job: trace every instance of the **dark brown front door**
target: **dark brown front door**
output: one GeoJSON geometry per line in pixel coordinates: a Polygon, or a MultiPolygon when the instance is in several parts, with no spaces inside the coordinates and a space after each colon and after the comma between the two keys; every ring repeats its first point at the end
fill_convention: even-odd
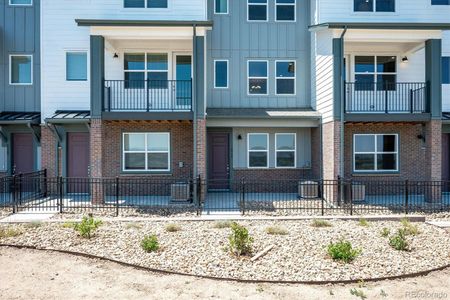
{"type": "Polygon", "coordinates": [[[69,178],[70,182],[67,190],[71,193],[87,193],[89,190],[87,180],[88,175],[89,176],[89,133],[68,133],[67,138],[68,147],[67,160],[67,174],[69,178]]]}
{"type": "Polygon", "coordinates": [[[222,133],[208,132],[208,178],[209,182],[208,187],[210,189],[229,189],[229,172],[230,168],[229,155],[229,133],[222,133]]]}
{"type": "Polygon", "coordinates": [[[13,173],[16,174],[33,172],[35,163],[34,162],[33,137],[31,133],[16,133],[12,135],[12,144],[13,150],[12,161],[13,173]]]}

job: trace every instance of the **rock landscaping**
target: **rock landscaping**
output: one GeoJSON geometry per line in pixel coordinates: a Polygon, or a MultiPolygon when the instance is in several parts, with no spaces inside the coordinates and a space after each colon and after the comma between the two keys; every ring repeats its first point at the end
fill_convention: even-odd
{"type": "Polygon", "coordinates": [[[10,230],[21,233],[17,235],[0,234],[0,243],[33,246],[43,249],[53,249],[66,250],[91,254],[151,268],[207,276],[256,280],[307,281],[360,280],[400,275],[430,270],[450,264],[450,234],[442,229],[422,223],[411,224],[391,221],[368,222],[367,226],[361,226],[358,221],[331,220],[327,226],[313,226],[312,220],[296,221],[238,221],[248,232],[248,236],[240,226],[238,232],[234,226],[236,243],[251,239],[242,255],[236,255],[236,251],[230,251],[230,237],[234,223],[206,221],[189,221],[182,222],[149,220],[144,222],[104,222],[93,231],[89,238],[82,238],[73,224],[51,223],[44,223],[34,226],[0,224],[0,232],[10,230]],[[358,251],[351,259],[332,259],[329,253],[330,245],[341,242],[343,246],[337,247],[337,251],[347,251],[350,246],[358,251]],[[407,251],[397,250],[390,244],[390,240],[401,229],[408,247],[407,251]],[[268,228],[282,228],[283,234],[268,234],[268,228]],[[250,259],[261,252],[265,254],[253,261],[250,259]],[[176,226],[177,230],[167,230],[176,226]]]}

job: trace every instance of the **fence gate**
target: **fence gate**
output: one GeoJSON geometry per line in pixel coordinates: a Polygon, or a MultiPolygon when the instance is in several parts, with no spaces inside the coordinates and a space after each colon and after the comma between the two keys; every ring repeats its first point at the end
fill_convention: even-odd
{"type": "Polygon", "coordinates": [[[46,170],[36,172],[23,174],[6,177],[9,183],[8,192],[14,212],[29,211],[58,211],[58,204],[56,198],[48,197],[47,186],[46,170]]]}

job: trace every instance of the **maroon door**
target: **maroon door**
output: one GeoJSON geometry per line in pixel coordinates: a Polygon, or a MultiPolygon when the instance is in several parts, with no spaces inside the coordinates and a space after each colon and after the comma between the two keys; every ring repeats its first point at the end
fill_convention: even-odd
{"type": "Polygon", "coordinates": [[[67,156],[67,174],[69,178],[68,192],[73,193],[87,193],[89,190],[88,180],[87,179],[89,175],[89,133],[67,133],[67,145],[68,149],[67,156]]]}
{"type": "Polygon", "coordinates": [[[33,141],[33,137],[31,133],[13,133],[12,136],[12,144],[13,150],[12,161],[13,173],[16,174],[33,172],[35,163],[34,160],[33,141]]]}
{"type": "Polygon", "coordinates": [[[208,132],[208,178],[209,182],[208,187],[210,189],[229,189],[229,172],[230,168],[229,155],[229,133],[222,133],[208,132]]]}

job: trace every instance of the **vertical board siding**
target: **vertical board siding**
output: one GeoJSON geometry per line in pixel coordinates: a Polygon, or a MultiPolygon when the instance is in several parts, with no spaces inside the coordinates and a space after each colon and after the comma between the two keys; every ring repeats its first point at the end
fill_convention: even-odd
{"type": "Polygon", "coordinates": [[[32,6],[10,6],[8,0],[0,0],[0,111],[35,112],[40,110],[40,11],[40,0],[34,0],[32,6]],[[33,55],[33,84],[24,86],[15,86],[9,84],[9,56],[12,54],[24,54],[33,55]]]}
{"type": "Polygon", "coordinates": [[[207,75],[207,105],[212,108],[254,108],[258,107],[267,108],[307,108],[311,107],[310,79],[310,34],[308,30],[309,20],[309,1],[303,0],[297,0],[296,22],[275,22],[275,0],[268,0],[269,9],[268,22],[247,22],[247,1],[241,0],[229,0],[229,15],[214,14],[214,0],[208,0],[208,17],[214,21],[213,30],[207,34],[207,75]],[[269,95],[261,96],[247,96],[247,60],[269,60],[269,95]],[[296,60],[296,96],[276,96],[275,91],[275,60],[296,60]],[[214,66],[213,61],[219,59],[229,59],[229,89],[214,89],[214,66]]]}

